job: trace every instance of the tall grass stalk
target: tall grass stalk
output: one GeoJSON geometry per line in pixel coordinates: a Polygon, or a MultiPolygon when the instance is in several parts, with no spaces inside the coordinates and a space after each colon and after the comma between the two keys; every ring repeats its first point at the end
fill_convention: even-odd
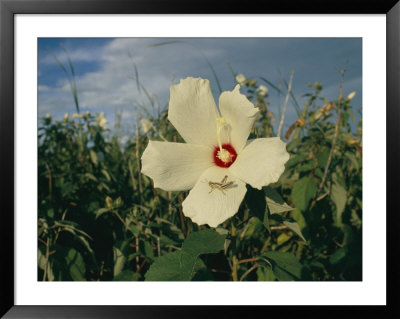
{"type": "Polygon", "coordinates": [[[283,125],[288,103],[290,94],[291,93],[293,77],[294,77],[294,70],[292,70],[290,77],[287,94],[285,100],[283,107],[282,114],[280,120],[280,122],[277,135],[279,138],[281,135],[281,133],[283,125]]]}
{"type": "Polygon", "coordinates": [[[67,70],[67,69],[54,53],[51,53],[53,57],[56,61],[64,73],[66,74],[69,84],[73,97],[76,110],[78,114],[80,113],[80,109],[78,95],[75,77],[75,72],[73,64],[67,51],[65,47],[60,43],[59,45],[65,53],[67,55],[67,59],[70,72],[70,74],[67,70]]]}

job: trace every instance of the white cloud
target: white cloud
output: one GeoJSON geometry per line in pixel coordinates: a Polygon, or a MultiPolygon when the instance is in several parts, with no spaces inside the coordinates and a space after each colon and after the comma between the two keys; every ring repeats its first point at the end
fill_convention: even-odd
{"type": "Polygon", "coordinates": [[[51,90],[51,88],[49,86],[45,85],[38,85],[38,91],[45,92],[51,90]]]}
{"type": "Polygon", "coordinates": [[[68,56],[64,51],[60,49],[53,53],[53,51],[40,60],[39,63],[47,65],[51,65],[57,63],[55,57],[66,66],[68,63],[68,57],[69,55],[70,59],[76,63],[79,62],[87,62],[102,61],[104,58],[100,50],[91,50],[87,48],[77,48],[73,50],[67,50],[68,56]]]}
{"type": "MultiPolygon", "coordinates": [[[[103,47],[96,50],[85,50],[78,48],[67,52],[73,62],[92,61],[100,62],[98,71],[88,72],[75,78],[81,110],[101,110],[111,114],[117,109],[130,110],[136,105],[150,105],[149,100],[143,89],[138,90],[135,78],[135,72],[133,64],[135,64],[139,73],[139,80],[151,96],[157,95],[162,104],[161,109],[168,101],[171,78],[179,78],[191,75],[198,76],[198,70],[208,69],[204,59],[196,49],[186,44],[174,44],[156,47],[147,47],[147,45],[156,43],[155,39],[139,39],[119,38],[111,41],[103,47]]],[[[74,105],[70,85],[67,78],[63,78],[52,87],[46,86],[40,86],[39,113],[46,111],[55,112],[59,109],[71,108],[70,104],[74,105]]],[[[208,58],[218,56],[221,52],[216,49],[210,49],[203,52],[208,58]]],[[[46,64],[52,63],[57,66],[56,62],[50,53],[39,62],[46,64]]],[[[66,55],[62,54],[62,58],[66,61],[66,55]]],[[[126,114],[123,118],[129,118],[126,114]]]]}

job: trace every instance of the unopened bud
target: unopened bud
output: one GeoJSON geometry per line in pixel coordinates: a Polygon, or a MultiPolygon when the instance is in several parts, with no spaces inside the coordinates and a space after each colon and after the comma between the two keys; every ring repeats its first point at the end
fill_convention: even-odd
{"type": "Polygon", "coordinates": [[[346,99],[350,101],[351,100],[355,97],[356,93],[354,90],[353,92],[352,92],[348,95],[346,99]]]}
{"type": "Polygon", "coordinates": [[[105,199],[107,209],[108,208],[112,208],[113,204],[113,201],[108,195],[105,199]]]}
{"type": "Polygon", "coordinates": [[[106,128],[107,120],[105,117],[105,113],[103,112],[101,112],[97,119],[97,122],[99,126],[105,129],[106,128]]]}
{"type": "Polygon", "coordinates": [[[246,83],[246,77],[242,74],[237,74],[235,78],[236,82],[242,86],[244,86],[246,83]]]}
{"type": "Polygon", "coordinates": [[[153,129],[153,125],[152,122],[147,119],[143,118],[142,120],[141,118],[141,124],[143,132],[146,133],[153,129]]]}
{"type": "Polygon", "coordinates": [[[260,85],[258,90],[259,96],[264,97],[262,96],[266,96],[268,92],[268,88],[264,85],[260,85]]]}

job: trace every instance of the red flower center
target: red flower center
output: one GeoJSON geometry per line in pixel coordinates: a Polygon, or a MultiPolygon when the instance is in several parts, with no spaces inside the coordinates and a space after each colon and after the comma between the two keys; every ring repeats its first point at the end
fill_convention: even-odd
{"type": "Polygon", "coordinates": [[[222,150],[220,150],[219,146],[216,146],[214,150],[213,155],[214,162],[217,166],[226,168],[231,166],[236,159],[237,158],[237,154],[235,150],[231,144],[223,144],[222,146],[222,150]]]}

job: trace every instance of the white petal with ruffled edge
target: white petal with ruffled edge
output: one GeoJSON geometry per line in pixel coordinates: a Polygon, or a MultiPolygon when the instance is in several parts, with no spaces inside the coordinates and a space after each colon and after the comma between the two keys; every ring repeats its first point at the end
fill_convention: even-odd
{"type": "MultiPolygon", "coordinates": [[[[222,92],[219,99],[219,108],[222,116],[230,126],[227,130],[230,130],[230,142],[239,154],[245,145],[254,123],[258,115],[259,109],[255,107],[247,98],[247,97],[239,92],[240,86],[239,84],[233,89],[235,90],[222,92]]],[[[227,142],[225,137],[223,137],[223,142],[227,142]]]]}
{"type": "Polygon", "coordinates": [[[216,227],[235,214],[236,214],[245,195],[246,191],[246,187],[245,183],[235,177],[225,168],[214,166],[207,169],[201,176],[199,180],[189,194],[182,204],[184,215],[192,219],[192,221],[200,225],[207,224],[212,227],[216,227]],[[234,183],[222,192],[218,189],[214,189],[210,194],[211,189],[208,182],[220,182],[226,174],[228,177],[226,182],[234,181],[234,183]]]}
{"type": "Polygon", "coordinates": [[[170,96],[168,116],[169,120],[187,143],[206,145],[213,146],[217,145],[217,136],[216,131],[217,129],[216,120],[218,113],[216,106],[210,87],[209,81],[204,79],[190,77],[180,81],[178,85],[172,85],[170,89],[170,96]]]}
{"type": "Polygon", "coordinates": [[[150,141],[142,156],[142,167],[141,172],[146,175],[152,178],[154,182],[154,187],[160,188],[167,191],[183,191],[191,189],[204,171],[208,168],[213,165],[212,149],[206,146],[181,143],[177,143],[153,141],[150,141]]]}
{"type": "Polygon", "coordinates": [[[279,178],[285,169],[285,164],[289,158],[289,154],[286,150],[286,144],[276,136],[272,138],[260,138],[248,141],[242,152],[238,156],[236,160],[229,168],[229,170],[232,174],[246,183],[250,184],[254,188],[261,189],[262,187],[278,181],[279,178]]]}

